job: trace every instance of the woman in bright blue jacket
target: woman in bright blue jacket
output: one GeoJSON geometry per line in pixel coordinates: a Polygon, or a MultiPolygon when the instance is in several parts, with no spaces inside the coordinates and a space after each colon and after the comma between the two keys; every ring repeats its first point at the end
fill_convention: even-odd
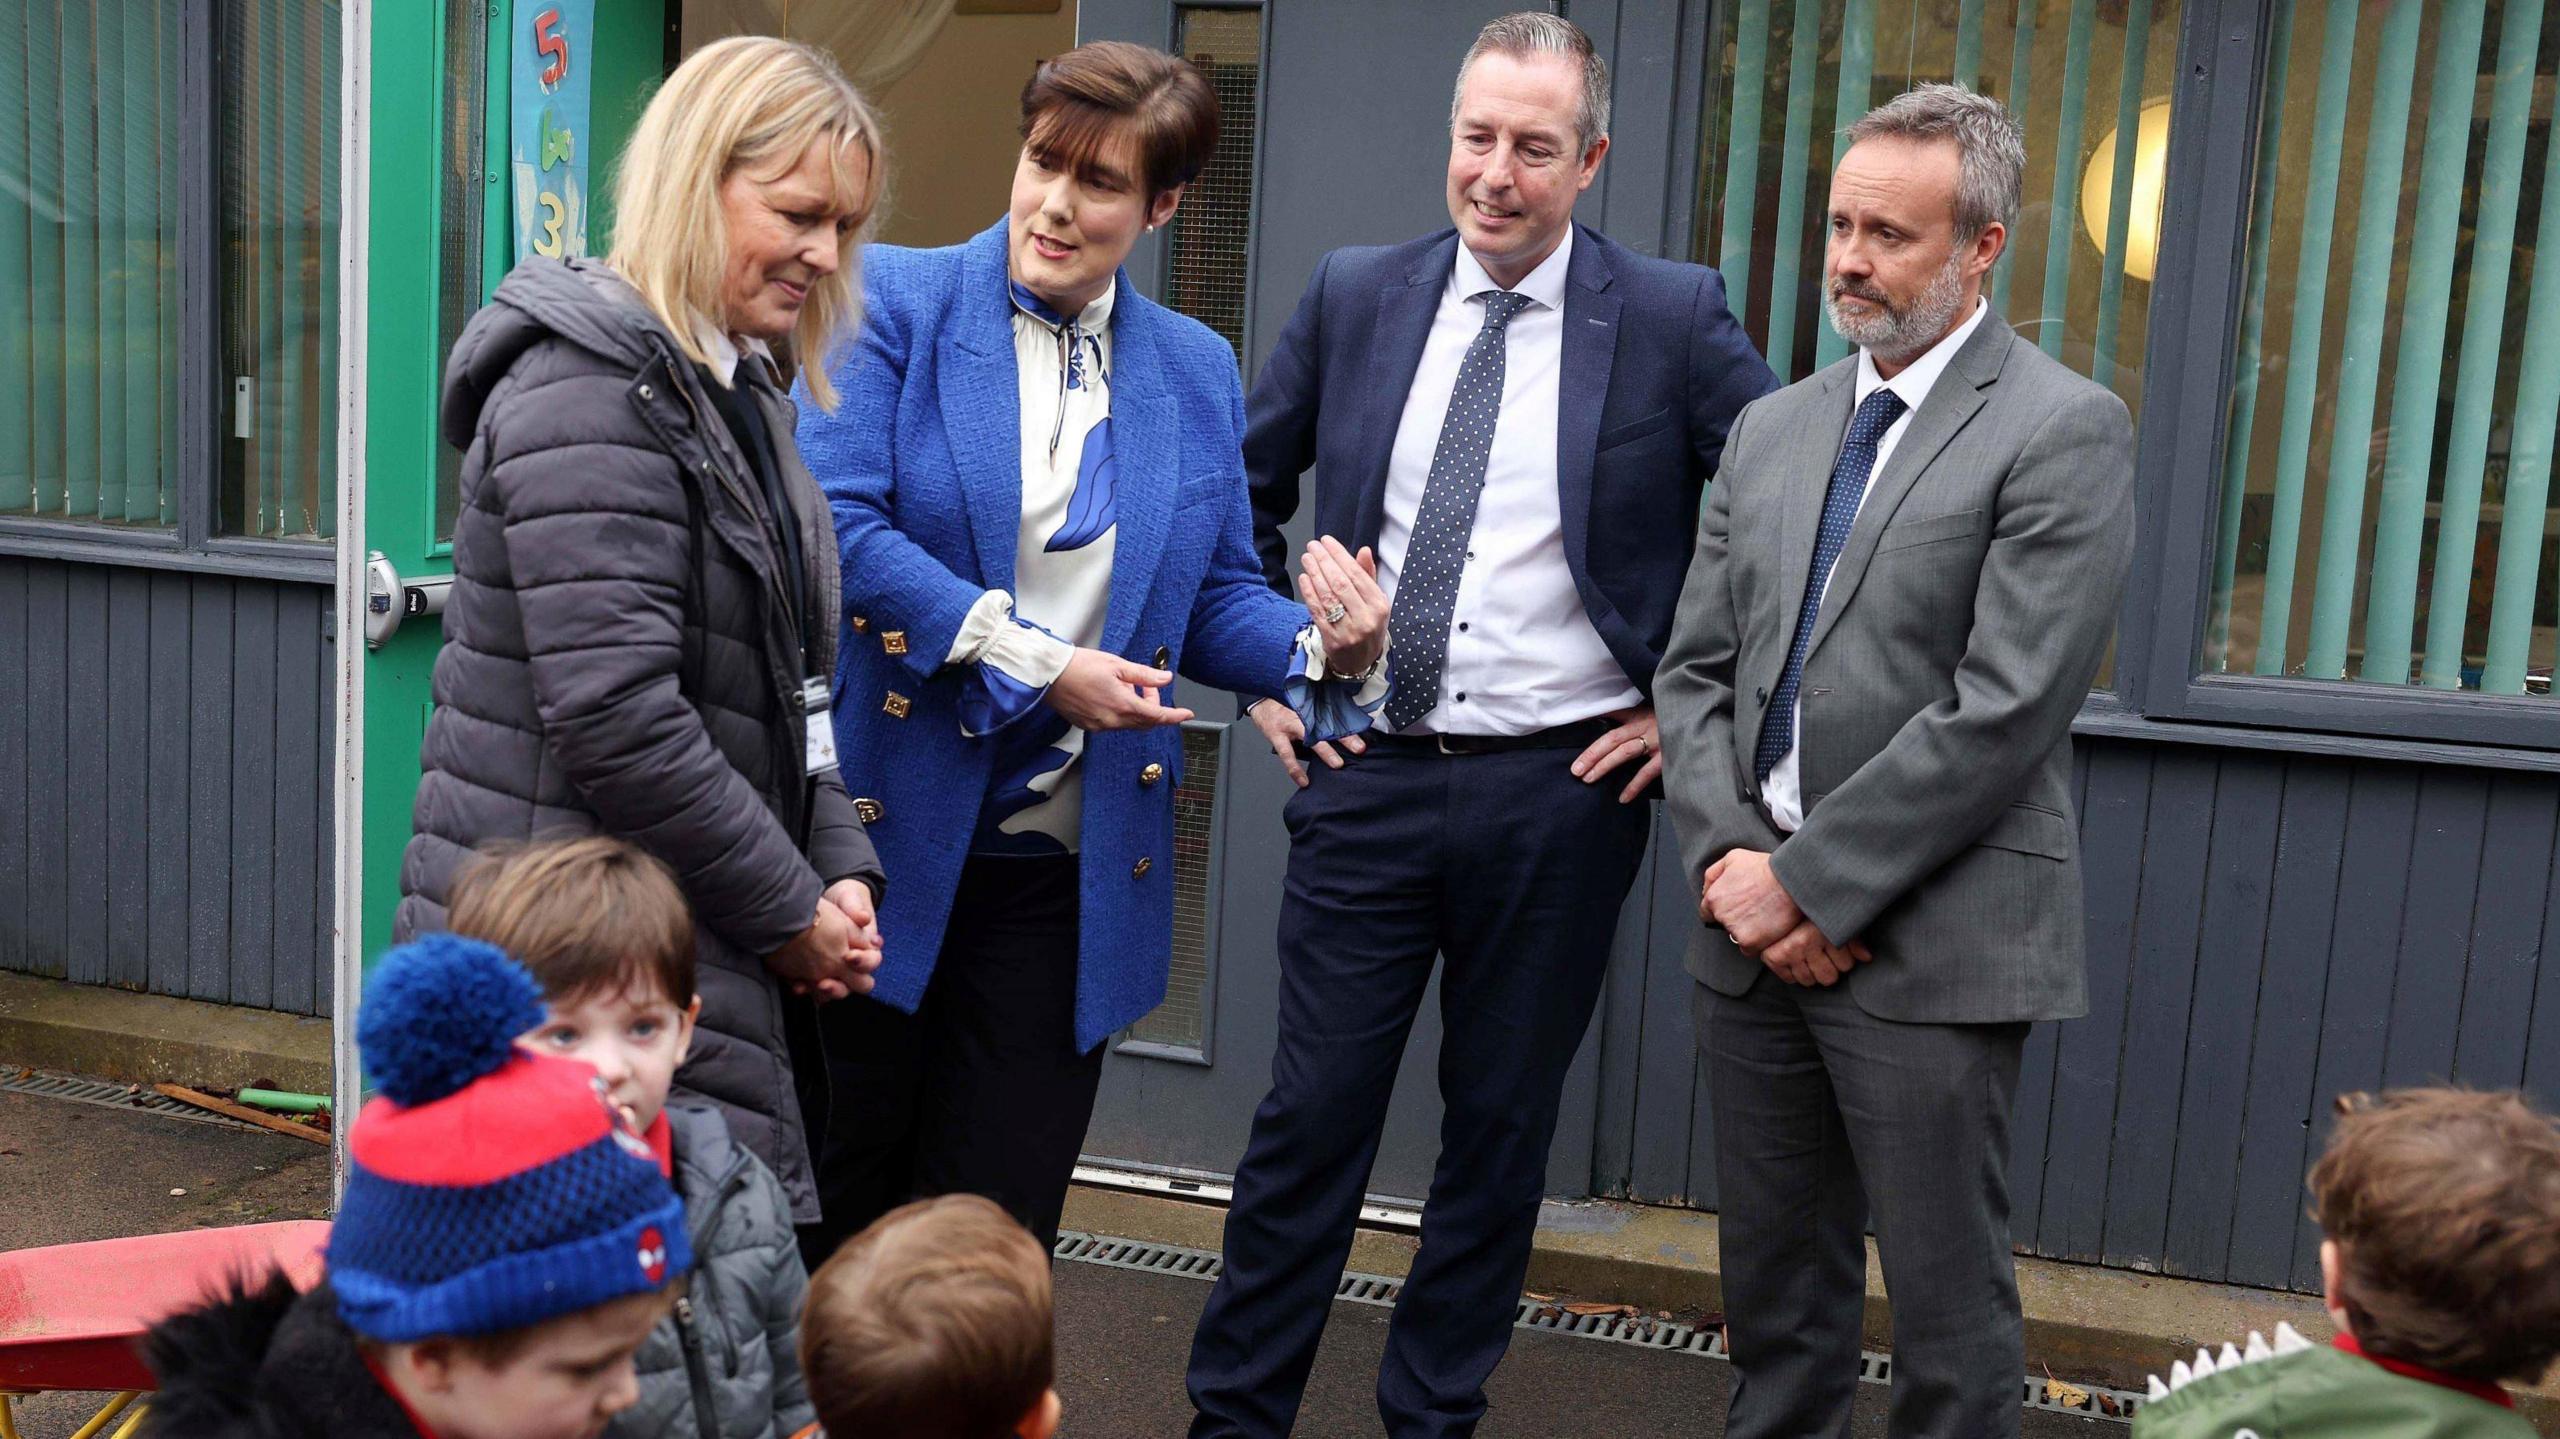
{"type": "Polygon", "coordinates": [[[1326,538],[1308,546],[1296,602],[1266,587],[1253,548],[1240,446],[1244,408],[1234,352],[1208,328],[1136,295],[1119,267],[1140,233],[1168,220],[1216,142],[1216,99],[1192,66],[1141,46],[1100,42],[1044,62],[1023,92],[1022,146],[1006,220],[956,248],[867,250],[865,334],[832,376],[844,399],[833,416],[806,411],[798,441],[831,501],[841,548],[846,617],[832,700],[841,768],[890,879],[879,914],[885,953],[872,993],[824,1009],[834,1106],[818,1174],[825,1221],[805,1242],[813,1262],[885,1210],[924,1194],[973,1191],[995,1199],[1049,1241],[1100,1081],[1104,1040],[1162,1002],[1171,953],[1173,818],[1185,711],[1160,702],[1175,670],[1211,687],[1290,701],[1316,741],[1358,731],[1383,698],[1386,606],[1369,561],[1326,538]]]}

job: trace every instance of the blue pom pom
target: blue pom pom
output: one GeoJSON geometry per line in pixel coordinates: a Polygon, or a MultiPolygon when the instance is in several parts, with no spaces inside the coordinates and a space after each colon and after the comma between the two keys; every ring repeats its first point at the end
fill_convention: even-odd
{"type": "Polygon", "coordinates": [[[495,945],[440,932],[387,951],[368,982],[358,1016],[357,1037],[366,1075],[381,1092],[405,1108],[443,1098],[505,1065],[517,1037],[540,1023],[545,1012],[539,987],[529,972],[495,945]]]}

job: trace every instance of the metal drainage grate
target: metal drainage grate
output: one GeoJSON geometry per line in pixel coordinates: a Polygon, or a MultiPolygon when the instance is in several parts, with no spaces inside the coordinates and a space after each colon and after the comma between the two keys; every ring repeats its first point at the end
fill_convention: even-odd
{"type": "MultiPolygon", "coordinates": [[[[1524,1297],[1517,1308],[1515,1327],[1729,1361],[1722,1329],[1620,1312],[1575,1314],[1562,1304],[1524,1297]]],[[[1207,1251],[1076,1232],[1062,1232],[1054,1254],[1058,1260],[1213,1281],[1223,1272],[1221,1256],[1207,1251]]],[[[2092,1385],[2069,1386],[2084,1397],[2073,1403],[2049,1397],[2047,1381],[2031,1375],[2022,1380],[2022,1407],[2128,1426],[2144,1401],[2139,1394],[2092,1385]]],[[[1401,1279],[1346,1271],[1337,1286],[1335,1299],[1391,1309],[1401,1293],[1401,1279]]],[[[1885,1353],[1863,1352],[1859,1378],[1866,1383],[1890,1384],[1893,1360],[1885,1353]]]]}
{"type": "Polygon", "coordinates": [[[82,1103],[255,1132],[260,1127],[173,1100],[150,1089],[37,1071],[14,1070],[0,1074],[0,1091],[82,1103]]]}

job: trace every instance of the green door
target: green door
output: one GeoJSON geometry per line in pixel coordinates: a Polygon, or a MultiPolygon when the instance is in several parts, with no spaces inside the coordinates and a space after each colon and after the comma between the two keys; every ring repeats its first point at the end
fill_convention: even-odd
{"type": "Polygon", "coordinates": [[[381,0],[372,7],[366,71],[369,210],[366,219],[363,493],[363,543],[371,560],[365,606],[368,622],[361,694],[358,946],[367,963],[389,943],[441,624],[434,614],[449,575],[460,456],[435,433],[444,354],[511,263],[515,240],[509,184],[511,71],[522,51],[537,69],[582,67],[590,104],[583,129],[567,141],[587,148],[585,170],[595,201],[586,236],[591,253],[605,249],[611,163],[664,69],[667,0],[593,0],[591,34],[577,35],[580,6],[545,0],[381,0]]]}

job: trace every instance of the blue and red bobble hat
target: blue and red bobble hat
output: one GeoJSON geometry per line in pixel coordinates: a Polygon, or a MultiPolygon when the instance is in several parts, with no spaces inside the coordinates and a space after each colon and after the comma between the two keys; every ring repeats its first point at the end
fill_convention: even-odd
{"type": "Polygon", "coordinates": [[[362,1060],[380,1094],[364,1105],[350,1133],[351,1172],[327,1248],[327,1268],[342,1319],[359,1334],[382,1344],[495,1333],[536,1324],[667,1285],[692,1265],[681,1201],[587,1063],[526,1052],[513,1042],[544,1017],[539,988],[529,972],[493,945],[439,933],[389,951],[367,985],[356,1025],[362,1060]]]}

